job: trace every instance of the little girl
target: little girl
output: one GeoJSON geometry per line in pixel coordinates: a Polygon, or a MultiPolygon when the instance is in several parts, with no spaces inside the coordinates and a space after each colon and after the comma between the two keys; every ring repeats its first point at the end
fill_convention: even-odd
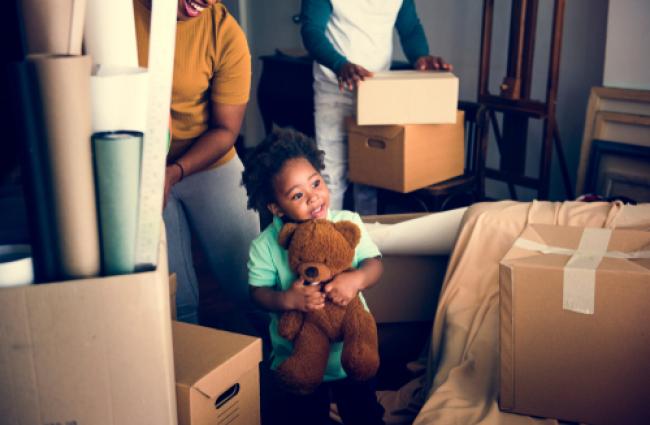
{"type": "MultiPolygon", "coordinates": [[[[243,176],[243,182],[248,194],[248,207],[258,211],[268,209],[273,215],[273,221],[251,244],[248,265],[251,297],[259,306],[271,312],[270,332],[272,349],[271,356],[271,370],[276,369],[292,352],[292,343],[279,335],[277,329],[279,313],[286,310],[315,311],[323,308],[326,298],[339,305],[345,305],[357,296],[362,296],[359,292],[376,284],[382,272],[380,253],[368,235],[358,214],[348,211],[329,211],[329,190],[321,174],[323,167],[323,152],[318,150],[313,140],[291,130],[276,130],[264,141],[258,145],[247,162],[243,176]],[[284,223],[304,221],[317,218],[335,221],[347,220],[355,223],[361,229],[361,239],[355,251],[353,269],[340,274],[320,291],[319,286],[306,286],[289,267],[287,251],[278,243],[278,235],[284,223]]],[[[262,392],[263,406],[269,406],[268,412],[263,407],[263,422],[273,424],[328,424],[330,400],[336,402],[340,416],[345,424],[382,424],[383,409],[377,400],[373,381],[359,382],[347,377],[341,365],[342,342],[332,344],[323,384],[311,395],[298,395],[289,393],[276,383],[272,391],[262,392]]]]}

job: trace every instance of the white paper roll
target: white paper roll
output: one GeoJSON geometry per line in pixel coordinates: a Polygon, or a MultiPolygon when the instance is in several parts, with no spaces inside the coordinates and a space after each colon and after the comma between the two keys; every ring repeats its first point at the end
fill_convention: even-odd
{"type": "Polygon", "coordinates": [[[138,61],[133,4],[133,0],[88,0],[84,30],[84,45],[86,53],[93,57],[93,65],[99,64],[104,65],[134,67],[138,67],[138,61]]]}
{"type": "Polygon", "coordinates": [[[93,132],[124,131],[136,131],[144,133],[146,129],[148,88],[149,83],[147,70],[142,68],[124,67],[100,66],[91,78],[92,116],[93,132]]]}
{"type": "Polygon", "coordinates": [[[422,217],[394,224],[366,223],[365,225],[370,235],[382,254],[401,255],[446,255],[450,254],[455,244],[462,218],[467,208],[462,208],[453,210],[430,214],[422,217]]]}
{"type": "Polygon", "coordinates": [[[5,287],[29,284],[34,283],[34,276],[30,245],[0,245],[0,287],[5,287]]]}

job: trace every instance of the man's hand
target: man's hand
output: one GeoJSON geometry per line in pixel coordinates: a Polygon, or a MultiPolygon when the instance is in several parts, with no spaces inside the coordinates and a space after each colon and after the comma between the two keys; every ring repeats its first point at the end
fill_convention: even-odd
{"type": "Polygon", "coordinates": [[[351,91],[359,85],[361,81],[365,80],[366,77],[372,77],[373,73],[361,66],[349,62],[340,67],[337,77],[338,79],[339,90],[349,89],[351,91]]]}
{"type": "Polygon", "coordinates": [[[334,303],[343,306],[345,306],[356,297],[363,284],[364,278],[363,273],[358,270],[353,270],[338,274],[330,283],[326,284],[324,290],[326,295],[334,303]]]}
{"type": "Polygon", "coordinates": [[[325,295],[320,290],[320,285],[316,285],[308,286],[304,284],[304,280],[300,278],[293,282],[291,288],[284,292],[285,300],[284,304],[286,310],[299,310],[303,312],[308,312],[318,310],[323,308],[325,303],[325,295]]]}
{"type": "Polygon", "coordinates": [[[429,55],[418,58],[414,66],[415,70],[438,70],[451,71],[453,70],[453,66],[445,62],[443,58],[429,55]]]}
{"type": "Polygon", "coordinates": [[[182,176],[180,167],[175,164],[166,165],[165,174],[164,199],[163,209],[167,203],[170,190],[172,186],[180,181],[182,176]]]}

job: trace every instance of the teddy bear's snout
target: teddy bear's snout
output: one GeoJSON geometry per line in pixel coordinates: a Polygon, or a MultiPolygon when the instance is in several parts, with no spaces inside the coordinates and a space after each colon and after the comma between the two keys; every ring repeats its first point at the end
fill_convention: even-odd
{"type": "Polygon", "coordinates": [[[326,266],[322,264],[318,263],[306,263],[301,265],[300,266],[298,272],[304,279],[311,282],[328,280],[331,276],[331,270],[326,266]]]}

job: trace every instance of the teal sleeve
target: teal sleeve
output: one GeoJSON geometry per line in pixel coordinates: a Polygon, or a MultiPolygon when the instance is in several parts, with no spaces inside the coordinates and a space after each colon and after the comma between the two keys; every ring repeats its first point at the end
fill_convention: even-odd
{"type": "Polygon", "coordinates": [[[268,247],[263,240],[255,239],[251,245],[249,252],[249,260],[247,265],[248,269],[248,281],[249,285],[270,287],[275,286],[278,274],[272,260],[272,256],[268,247]]]}
{"type": "Polygon", "coordinates": [[[378,248],[369,235],[361,218],[358,214],[354,213],[350,220],[360,228],[361,234],[360,241],[356,248],[355,253],[354,266],[357,267],[364,260],[370,258],[380,257],[381,254],[378,248]]]}
{"type": "Polygon", "coordinates": [[[411,64],[415,63],[419,57],[429,55],[429,48],[424,30],[417,14],[414,0],[404,0],[397,17],[396,24],[395,23],[403,50],[408,60],[411,64]]]}
{"type": "Polygon", "coordinates": [[[347,62],[346,58],[338,52],[337,52],[325,33],[328,22],[332,13],[332,6],[329,0],[302,0],[301,7],[301,33],[304,46],[310,54],[317,62],[338,73],[339,68],[347,62]]]}

